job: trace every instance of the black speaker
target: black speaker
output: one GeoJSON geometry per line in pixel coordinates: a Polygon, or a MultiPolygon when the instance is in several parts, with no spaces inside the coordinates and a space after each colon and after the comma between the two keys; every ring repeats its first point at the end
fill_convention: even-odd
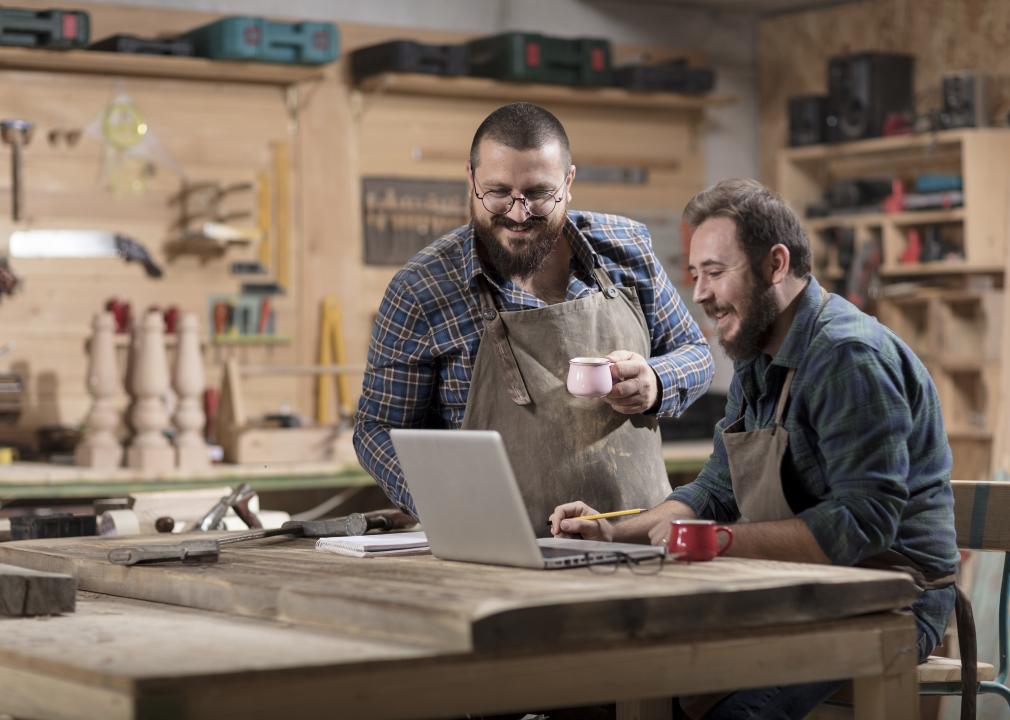
{"type": "Polygon", "coordinates": [[[828,97],[819,95],[792,96],[788,99],[789,145],[795,147],[822,143],[826,142],[828,97]]]}
{"type": "Polygon", "coordinates": [[[986,87],[987,83],[985,76],[967,71],[945,74],[942,83],[943,108],[941,114],[941,125],[946,128],[973,127],[983,127],[988,125],[988,115],[986,87]]]}
{"type": "Polygon", "coordinates": [[[910,55],[868,52],[830,58],[828,65],[828,95],[829,99],[828,136],[831,142],[883,136],[885,122],[890,114],[914,116],[914,58],[910,55]]]}

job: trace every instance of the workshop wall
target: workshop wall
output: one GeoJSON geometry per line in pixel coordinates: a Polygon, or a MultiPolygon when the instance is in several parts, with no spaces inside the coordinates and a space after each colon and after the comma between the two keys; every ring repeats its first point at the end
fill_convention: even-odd
{"type": "MultiPolygon", "coordinates": [[[[361,177],[397,176],[462,181],[469,139],[480,120],[502,102],[497,99],[428,97],[362,92],[349,86],[343,61],[326,68],[324,80],[301,84],[295,92],[276,86],[150,78],[117,80],[113,76],[0,70],[0,86],[19,89],[8,95],[4,116],[34,120],[39,132],[25,152],[25,208],[32,227],[76,227],[127,232],[143,242],[166,271],[164,280],[147,279],[139,266],[114,259],[15,261],[24,283],[21,294],[0,304],[0,322],[17,346],[4,365],[28,380],[25,412],[13,435],[47,424],[77,424],[88,411],[85,344],[92,315],[113,295],[131,302],[134,315],[151,305],[197,311],[206,334],[209,295],[235,292],[242,280],[228,272],[232,261],[255,258],[254,249],[234,248],[221,257],[168,256],[179,212],[170,202],[183,181],[249,182],[271,167],[271,146],[288,142],[292,151],[291,287],[275,304],[277,333],[291,338],[289,345],[237,347],[208,346],[205,351],[208,384],[218,384],[222,362],[231,357],[253,364],[314,363],[318,355],[320,300],[334,294],[342,305],[347,362],[363,364],[372,320],[384,287],[396,268],[363,265],[361,177]],[[127,92],[160,142],[144,194],[119,198],[103,189],[102,168],[109,151],[96,127],[106,105],[119,92],[127,92]],[[49,130],[76,129],[83,135],[74,147],[46,141],[49,130]]],[[[571,133],[577,163],[648,166],[650,182],[639,186],[579,182],[575,206],[631,215],[650,224],[660,255],[673,269],[679,252],[678,215],[685,201],[713,177],[704,160],[709,126],[701,122],[726,108],[698,111],[657,108],[615,108],[544,102],[562,118],[571,133]]],[[[87,4],[95,39],[124,31],[150,36],[188,29],[215,17],[209,14],[130,5],[87,4]]],[[[310,378],[259,378],[246,399],[250,416],[288,406],[308,415],[312,412],[313,384],[310,378]]],[[[429,42],[452,42],[489,31],[430,30],[340,22],[343,56],[356,47],[396,37],[413,37],[429,42]]],[[[619,60],[684,54],[683,46],[652,48],[624,45],[617,49],[619,60]]],[[[574,31],[606,35],[611,10],[605,8],[574,31]]],[[[536,14],[532,3],[514,17],[561,23],[562,18],[536,14]]],[[[239,208],[255,209],[253,194],[236,197],[239,208]]],[[[257,8],[217,5],[207,9],[248,13],[257,8]]],[[[516,18],[498,14],[495,22],[506,27],[516,18]]],[[[119,361],[125,373],[127,350],[124,338],[119,361]]],[[[49,7],[40,0],[26,0],[25,7],[49,7]]],[[[0,193],[8,192],[7,179],[0,175],[0,193]]],[[[314,11],[287,10],[312,19],[314,11]]],[[[361,377],[350,378],[356,395],[361,377]]]]}
{"type": "Polygon", "coordinates": [[[788,96],[826,92],[827,58],[847,52],[882,51],[908,53],[915,56],[915,89],[917,112],[941,106],[940,76],[954,70],[978,70],[990,75],[990,114],[1004,124],[1010,105],[1010,58],[1005,51],[1010,31],[1010,5],[1002,0],[877,0],[768,18],[759,23],[760,170],[762,179],[775,183],[777,151],[786,145],[788,120],[786,113],[788,96]]]}

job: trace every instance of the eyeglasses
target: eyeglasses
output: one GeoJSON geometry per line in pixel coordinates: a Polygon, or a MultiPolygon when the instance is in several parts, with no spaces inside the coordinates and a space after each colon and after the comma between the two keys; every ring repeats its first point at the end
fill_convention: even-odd
{"type": "Polygon", "coordinates": [[[665,554],[659,554],[640,557],[632,556],[620,551],[585,553],[590,571],[597,574],[614,574],[620,565],[626,565],[633,574],[640,575],[655,575],[663,568],[665,561],[665,554]]]}
{"type": "Polygon", "coordinates": [[[555,208],[564,198],[556,195],[564,187],[564,183],[553,191],[534,191],[526,192],[514,197],[509,190],[488,190],[482,194],[476,189],[475,174],[471,174],[474,195],[492,215],[506,215],[511,211],[516,201],[521,202],[527,214],[536,217],[544,217],[551,214],[555,208]]]}

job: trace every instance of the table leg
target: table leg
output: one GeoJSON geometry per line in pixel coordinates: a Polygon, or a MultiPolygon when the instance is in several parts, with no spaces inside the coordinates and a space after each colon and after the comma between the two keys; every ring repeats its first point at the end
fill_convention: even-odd
{"type": "Polygon", "coordinates": [[[629,701],[621,701],[616,704],[616,720],[669,720],[672,714],[672,698],[667,697],[629,701]]]}
{"type": "Polygon", "coordinates": [[[914,626],[909,622],[903,627],[890,627],[882,630],[881,647],[884,671],[881,675],[856,678],[853,683],[855,720],[919,720],[919,699],[916,666],[916,647],[914,626]]]}

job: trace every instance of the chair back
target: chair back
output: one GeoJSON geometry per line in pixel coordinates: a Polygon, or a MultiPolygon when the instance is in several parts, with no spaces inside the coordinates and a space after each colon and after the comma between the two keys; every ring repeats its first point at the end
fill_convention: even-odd
{"type": "Polygon", "coordinates": [[[955,523],[958,548],[1010,552],[1010,482],[974,481],[951,481],[954,498],[955,523]]]}

